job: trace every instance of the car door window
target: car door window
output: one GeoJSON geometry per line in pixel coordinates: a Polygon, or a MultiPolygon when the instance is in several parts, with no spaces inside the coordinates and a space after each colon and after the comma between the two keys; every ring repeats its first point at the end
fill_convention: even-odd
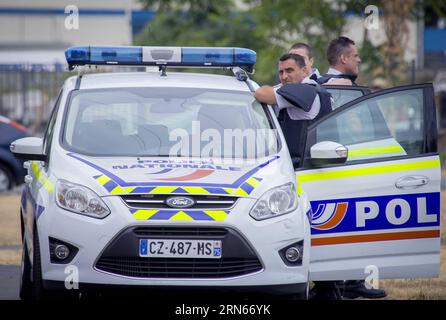
{"type": "Polygon", "coordinates": [[[328,89],[329,93],[331,94],[333,98],[334,104],[333,108],[336,109],[341,106],[362,96],[363,96],[362,92],[360,91],[349,90],[335,89],[328,89]]]}
{"type": "MultiPolygon", "coordinates": [[[[339,143],[347,147],[349,151],[348,162],[375,158],[385,158],[397,156],[412,156],[422,154],[425,141],[423,130],[423,89],[414,89],[390,93],[365,100],[352,107],[341,110],[315,127],[315,143],[326,141],[331,141],[339,143]]],[[[305,154],[309,157],[309,147],[305,154]]]]}
{"type": "Polygon", "coordinates": [[[331,95],[334,103],[333,108],[334,110],[348,103],[369,93],[370,93],[370,89],[363,87],[341,86],[334,85],[328,86],[330,85],[323,85],[331,95]]]}

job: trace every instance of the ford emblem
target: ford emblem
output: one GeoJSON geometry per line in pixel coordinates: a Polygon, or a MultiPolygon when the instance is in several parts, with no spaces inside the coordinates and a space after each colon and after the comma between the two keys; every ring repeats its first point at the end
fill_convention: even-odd
{"type": "Polygon", "coordinates": [[[174,197],[170,197],[166,199],[166,203],[169,207],[176,208],[187,208],[192,207],[195,203],[194,199],[187,197],[176,196],[174,197]]]}

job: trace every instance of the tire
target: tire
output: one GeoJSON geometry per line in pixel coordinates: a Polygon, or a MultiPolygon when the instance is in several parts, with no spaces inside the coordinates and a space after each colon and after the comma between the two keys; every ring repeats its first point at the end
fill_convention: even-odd
{"type": "Polygon", "coordinates": [[[306,289],[301,292],[297,294],[296,295],[296,300],[309,300],[309,296],[310,288],[309,282],[307,282],[306,289]]]}
{"type": "Polygon", "coordinates": [[[42,273],[41,268],[41,262],[40,245],[36,226],[34,226],[33,233],[33,264],[31,268],[32,279],[31,288],[31,300],[36,302],[44,300],[48,300],[49,296],[47,292],[43,287],[42,273]]]}
{"type": "Polygon", "coordinates": [[[11,171],[8,167],[1,163],[0,164],[0,193],[9,190],[14,186],[14,182],[13,175],[11,171]]]}
{"type": "Polygon", "coordinates": [[[25,301],[30,301],[32,296],[32,291],[31,272],[32,270],[27,247],[26,240],[24,236],[22,236],[22,253],[21,266],[20,289],[20,298],[25,301]]]}
{"type": "Polygon", "coordinates": [[[79,292],[70,292],[66,290],[57,290],[51,291],[44,288],[43,283],[42,275],[41,262],[40,245],[37,231],[36,226],[34,226],[33,237],[33,264],[31,268],[32,279],[31,284],[31,300],[37,302],[41,301],[54,300],[60,300],[77,301],[79,298],[79,292]]]}
{"type": "Polygon", "coordinates": [[[309,289],[310,287],[309,282],[307,282],[305,287],[306,288],[299,292],[290,293],[279,295],[274,298],[279,299],[281,300],[279,301],[288,301],[305,300],[309,300],[309,294],[310,290],[309,289]]]}

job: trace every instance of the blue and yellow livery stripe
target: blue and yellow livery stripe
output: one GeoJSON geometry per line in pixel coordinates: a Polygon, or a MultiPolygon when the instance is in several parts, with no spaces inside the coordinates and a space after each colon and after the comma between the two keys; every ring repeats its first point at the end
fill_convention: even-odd
{"type": "Polygon", "coordinates": [[[346,169],[344,168],[340,170],[324,171],[321,172],[317,171],[308,173],[297,173],[297,178],[300,183],[304,183],[318,181],[348,178],[388,173],[409,171],[414,170],[436,168],[440,168],[440,159],[433,159],[435,160],[430,160],[401,163],[395,163],[384,165],[379,165],[363,167],[359,167],[351,169],[346,169]]]}
{"type": "Polygon", "coordinates": [[[235,192],[235,195],[243,197],[249,196],[249,194],[251,194],[254,189],[262,180],[261,178],[251,177],[245,181],[235,192]]]}
{"type": "Polygon", "coordinates": [[[230,211],[226,210],[181,210],[179,211],[173,210],[145,209],[130,209],[130,211],[136,220],[160,220],[183,221],[224,221],[227,217],[230,211]]]}
{"type": "Polygon", "coordinates": [[[177,190],[178,188],[179,187],[171,186],[158,186],[154,188],[148,193],[153,194],[170,194],[177,190]]]}
{"type": "Polygon", "coordinates": [[[118,184],[108,177],[104,175],[100,175],[98,176],[94,176],[93,178],[98,181],[100,185],[101,185],[112,195],[130,193],[132,193],[136,187],[122,187],[118,185],[118,184]]]}
{"type": "Polygon", "coordinates": [[[391,145],[387,146],[381,146],[364,148],[356,149],[349,149],[348,154],[348,158],[357,157],[371,156],[378,155],[384,155],[389,154],[398,153],[402,155],[406,155],[406,153],[404,149],[399,145],[391,145]]]}
{"type": "Polygon", "coordinates": [[[359,177],[397,172],[401,172],[424,169],[440,168],[440,160],[438,159],[432,159],[420,161],[415,161],[403,163],[395,163],[383,165],[379,164],[365,167],[358,167],[350,169],[344,167],[339,170],[321,171],[319,170],[308,173],[302,172],[304,173],[297,172],[296,177],[298,182],[297,187],[297,193],[299,196],[303,193],[302,184],[310,182],[339,179],[359,177]]]}
{"type": "Polygon", "coordinates": [[[297,186],[297,195],[300,197],[302,195],[303,191],[302,185],[301,185],[300,181],[298,181],[297,186]]]}
{"type": "Polygon", "coordinates": [[[196,194],[203,195],[210,194],[210,193],[206,188],[200,187],[183,187],[179,188],[182,189],[188,193],[191,194],[196,194]]]}
{"type": "Polygon", "coordinates": [[[93,177],[96,181],[108,191],[110,195],[125,194],[183,194],[206,195],[235,195],[243,197],[249,196],[262,180],[262,178],[255,177],[251,177],[241,184],[239,188],[213,187],[185,186],[145,186],[123,187],[118,184],[113,180],[105,175],[99,175],[93,177]]]}
{"type": "MultiPolygon", "coordinates": [[[[172,182],[168,183],[161,183],[158,185],[193,186],[218,187],[223,187],[236,188],[244,182],[250,177],[254,175],[260,170],[281,157],[276,155],[275,155],[268,160],[261,164],[253,168],[240,177],[235,181],[231,183],[220,184],[210,183],[183,182],[181,183],[172,182]]],[[[105,169],[73,153],[67,153],[67,155],[85,164],[86,165],[95,169],[105,176],[109,177],[121,186],[125,187],[134,186],[155,186],[159,183],[155,182],[137,182],[123,181],[120,177],[105,169]]]]}
{"type": "Polygon", "coordinates": [[[31,161],[31,167],[33,171],[36,178],[43,187],[51,194],[54,190],[54,185],[48,177],[44,171],[42,171],[40,166],[38,162],[36,161],[31,161]]]}

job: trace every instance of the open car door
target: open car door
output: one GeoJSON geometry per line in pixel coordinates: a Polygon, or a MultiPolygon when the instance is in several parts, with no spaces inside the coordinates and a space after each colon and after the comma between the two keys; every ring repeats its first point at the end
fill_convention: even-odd
{"type": "Polygon", "coordinates": [[[440,230],[440,162],[437,150],[437,135],[433,88],[430,83],[393,88],[365,95],[342,106],[308,127],[304,155],[296,172],[299,188],[303,188],[311,202],[312,226],[310,280],[344,280],[365,279],[373,269],[379,278],[435,277],[439,275],[440,230]],[[331,154],[339,154],[339,158],[327,156],[331,154]],[[342,145],[349,151],[347,156],[342,145]]]}

